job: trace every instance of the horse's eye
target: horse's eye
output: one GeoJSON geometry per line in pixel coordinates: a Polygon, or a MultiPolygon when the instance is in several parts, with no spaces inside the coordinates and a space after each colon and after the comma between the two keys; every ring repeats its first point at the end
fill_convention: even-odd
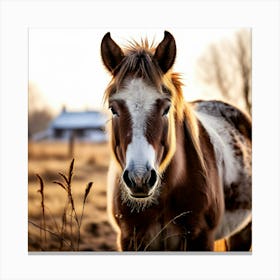
{"type": "Polygon", "coordinates": [[[113,108],[115,107],[110,107],[109,109],[111,110],[113,117],[118,116],[119,116],[118,112],[113,108]]]}
{"type": "Polygon", "coordinates": [[[162,91],[164,94],[171,95],[171,93],[169,89],[165,86],[163,84],[162,89],[162,91]]]}
{"type": "Polygon", "coordinates": [[[168,105],[164,110],[162,116],[167,116],[169,112],[170,108],[170,105],[168,105]]]}

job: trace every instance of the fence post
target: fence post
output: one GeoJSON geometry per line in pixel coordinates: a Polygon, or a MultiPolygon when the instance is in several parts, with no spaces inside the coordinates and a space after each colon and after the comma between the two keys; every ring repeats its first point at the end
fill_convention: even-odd
{"type": "Polygon", "coordinates": [[[75,138],[76,134],[74,130],[72,131],[71,131],[69,139],[69,145],[68,154],[70,158],[74,158],[74,150],[75,138]]]}

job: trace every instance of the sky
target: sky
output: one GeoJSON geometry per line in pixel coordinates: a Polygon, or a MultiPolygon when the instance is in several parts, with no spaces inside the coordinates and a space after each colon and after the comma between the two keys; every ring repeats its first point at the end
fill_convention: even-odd
{"type": "MultiPolygon", "coordinates": [[[[60,111],[63,106],[66,106],[67,110],[79,110],[104,109],[103,98],[104,91],[111,78],[103,65],[100,54],[100,44],[102,39],[106,32],[110,31],[112,39],[121,46],[125,46],[128,40],[135,39],[138,41],[142,38],[147,37],[149,41],[160,42],[163,38],[164,34],[164,30],[151,29],[118,29],[110,30],[106,29],[74,28],[61,29],[57,28],[31,28],[29,31],[29,82],[33,91],[40,96],[41,106],[50,108],[56,113],[60,111]]],[[[177,52],[176,60],[173,69],[183,74],[184,90],[185,100],[192,100],[202,98],[214,98],[216,93],[206,93],[197,80],[195,73],[195,65],[197,60],[203,53],[210,44],[226,38],[229,40],[238,29],[225,29],[217,28],[215,29],[183,29],[167,30],[172,33],[176,40],[177,52]]]]}

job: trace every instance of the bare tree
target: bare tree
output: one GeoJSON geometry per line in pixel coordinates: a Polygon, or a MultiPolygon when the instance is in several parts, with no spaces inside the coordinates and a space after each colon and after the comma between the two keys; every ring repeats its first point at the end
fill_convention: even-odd
{"type": "Polygon", "coordinates": [[[245,104],[247,109],[251,114],[251,72],[252,68],[251,59],[251,32],[246,32],[243,30],[236,34],[236,53],[235,51],[236,56],[237,64],[239,67],[239,71],[241,78],[241,90],[245,104]]]}
{"type": "Polygon", "coordinates": [[[213,87],[218,91],[223,98],[237,105],[241,105],[251,114],[251,36],[251,32],[247,29],[242,29],[234,35],[233,40],[224,40],[208,47],[208,48],[198,61],[197,66],[197,73],[199,78],[205,85],[213,87]]]}
{"type": "Polygon", "coordinates": [[[29,93],[28,120],[28,137],[32,136],[35,133],[45,130],[48,126],[50,122],[53,118],[53,114],[51,110],[42,97],[38,88],[35,84],[31,83],[29,83],[29,93]]]}

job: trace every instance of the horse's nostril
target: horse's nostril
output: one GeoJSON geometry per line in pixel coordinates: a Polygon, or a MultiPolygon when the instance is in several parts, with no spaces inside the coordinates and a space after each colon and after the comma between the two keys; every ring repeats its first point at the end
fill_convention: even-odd
{"type": "Polygon", "coordinates": [[[153,168],[150,172],[150,176],[147,182],[147,183],[149,187],[153,187],[157,180],[157,174],[155,170],[153,168]]]}
{"type": "Polygon", "coordinates": [[[126,185],[130,188],[136,187],[134,186],[136,185],[134,181],[129,175],[129,171],[127,170],[125,170],[123,174],[123,179],[126,185]]]}
{"type": "Polygon", "coordinates": [[[123,173],[122,178],[127,187],[131,189],[131,191],[136,192],[148,192],[155,184],[157,180],[157,175],[156,170],[152,169],[148,171],[143,175],[139,176],[135,176],[135,173],[126,169],[123,173]]]}

